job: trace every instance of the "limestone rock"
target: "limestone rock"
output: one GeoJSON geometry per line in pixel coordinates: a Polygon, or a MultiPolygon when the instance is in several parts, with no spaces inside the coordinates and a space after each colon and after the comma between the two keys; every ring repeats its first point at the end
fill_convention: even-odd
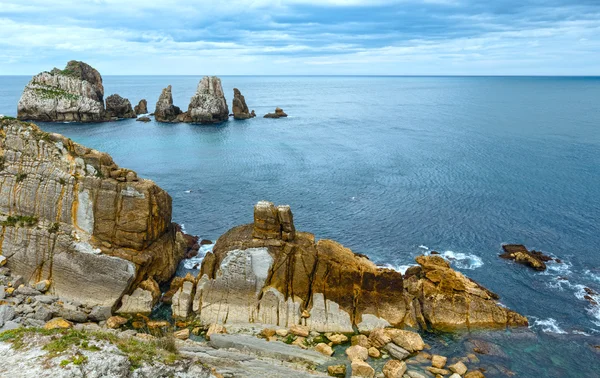
{"type": "Polygon", "coordinates": [[[333,355],[334,352],[332,348],[328,345],[324,343],[320,343],[315,346],[315,350],[327,356],[329,356],[333,355]]]}
{"type": "Polygon", "coordinates": [[[342,378],[346,377],[346,365],[333,365],[328,367],[327,371],[329,376],[337,377],[341,377],[342,378]]]}
{"type": "Polygon", "coordinates": [[[178,116],[182,113],[180,108],[173,105],[172,90],[171,84],[168,87],[163,89],[161,94],[156,104],[155,113],[154,111],[155,120],[159,122],[176,122],[178,116]]]}
{"type": "Polygon", "coordinates": [[[372,346],[367,336],[360,334],[358,335],[352,336],[351,341],[351,345],[359,345],[368,349],[372,346]]]}
{"type": "Polygon", "coordinates": [[[173,333],[173,336],[177,339],[183,340],[187,340],[190,336],[190,330],[186,328],[181,330],[180,330],[173,333]]]}
{"type": "Polygon", "coordinates": [[[304,337],[308,337],[310,329],[308,327],[299,325],[292,325],[290,328],[290,332],[293,334],[297,336],[304,337]]]}
{"type": "Polygon", "coordinates": [[[123,98],[117,94],[110,95],[106,99],[106,110],[108,118],[136,118],[136,114],[132,108],[131,104],[129,100],[125,98],[123,98]]]}
{"type": "Polygon", "coordinates": [[[382,348],[392,357],[398,360],[403,360],[407,358],[410,354],[409,352],[402,348],[392,343],[389,343],[382,348]]]}
{"type": "Polygon", "coordinates": [[[138,106],[137,104],[134,108],[135,115],[148,114],[147,101],[146,99],[143,99],[139,101],[138,106]]]}
{"type": "Polygon", "coordinates": [[[454,364],[448,366],[448,369],[454,373],[459,374],[457,375],[463,376],[467,371],[468,370],[466,366],[463,362],[459,361],[454,364]]]}
{"type": "Polygon", "coordinates": [[[106,326],[111,329],[116,329],[127,323],[128,319],[125,318],[120,316],[113,316],[109,318],[108,318],[106,322],[106,326]]]}
{"type": "Polygon", "coordinates": [[[80,145],[61,135],[45,133],[33,124],[12,120],[0,120],[0,154],[3,158],[3,168],[0,180],[0,215],[0,221],[5,221],[3,236],[0,240],[0,250],[13,274],[27,277],[29,285],[52,278],[49,294],[91,306],[114,307],[123,295],[134,290],[141,281],[153,276],[160,283],[171,277],[183,255],[183,240],[171,222],[171,197],[151,181],[138,178],[132,171],[118,167],[109,155],[80,145]]]}
{"type": "Polygon", "coordinates": [[[0,255],[0,267],[4,266],[5,265],[6,265],[7,260],[5,256],[0,255]]]}
{"type": "Polygon", "coordinates": [[[372,378],[375,376],[375,372],[373,368],[366,362],[361,360],[355,360],[351,362],[352,377],[361,377],[372,378]]]}
{"type": "Polygon", "coordinates": [[[391,338],[384,329],[379,328],[374,330],[369,334],[369,341],[371,345],[377,348],[381,348],[383,347],[392,341],[391,338]]]}
{"type": "Polygon", "coordinates": [[[259,201],[254,208],[254,226],[253,237],[260,239],[281,239],[281,227],[278,210],[276,208],[273,203],[265,201],[259,201]]]}
{"type": "Polygon", "coordinates": [[[226,328],[221,325],[214,323],[209,326],[209,327],[206,334],[206,339],[210,341],[212,335],[215,334],[222,334],[227,333],[227,332],[226,328]]]}
{"type": "Polygon", "coordinates": [[[412,353],[420,351],[424,349],[425,345],[420,335],[417,333],[409,331],[396,329],[390,329],[386,330],[386,334],[390,337],[395,344],[403,348],[412,353]]]}
{"type": "Polygon", "coordinates": [[[49,280],[43,280],[38,282],[34,285],[34,287],[35,289],[42,293],[47,292],[51,284],[51,281],[49,280]]]}
{"type": "Polygon", "coordinates": [[[192,308],[193,295],[194,283],[187,281],[185,281],[180,289],[176,293],[173,297],[172,305],[173,317],[181,319],[186,319],[189,315],[192,308]]]}
{"type": "Polygon", "coordinates": [[[407,366],[405,362],[396,360],[390,360],[384,365],[383,369],[383,373],[385,378],[402,378],[407,369],[407,366]]]}
{"type": "Polygon", "coordinates": [[[277,118],[286,117],[288,116],[281,108],[277,107],[274,113],[269,113],[264,116],[264,118],[277,118]]]}
{"type": "Polygon", "coordinates": [[[239,120],[243,120],[252,118],[256,115],[249,112],[248,106],[246,105],[245,98],[237,88],[234,88],[234,98],[232,104],[232,110],[234,119],[239,120]]]}
{"type": "Polygon", "coordinates": [[[435,375],[439,375],[443,376],[448,375],[451,373],[447,370],[445,369],[437,368],[432,366],[430,367],[426,367],[426,370],[435,375]]]}
{"type": "Polygon", "coordinates": [[[355,345],[348,348],[347,348],[345,352],[348,357],[348,360],[352,361],[359,360],[365,361],[367,360],[369,356],[368,351],[367,349],[359,345],[355,345]]]}
{"type": "Polygon", "coordinates": [[[48,330],[59,329],[67,329],[72,328],[72,323],[62,318],[55,318],[45,323],[44,328],[48,330]]]}
{"type": "Polygon", "coordinates": [[[471,371],[465,374],[464,378],[485,378],[485,376],[481,371],[477,370],[473,371],[471,371]]]}
{"type": "Polygon", "coordinates": [[[381,357],[381,353],[378,349],[374,347],[369,347],[368,350],[369,357],[374,358],[379,358],[381,357]]]}
{"type": "Polygon", "coordinates": [[[9,305],[0,305],[0,328],[2,328],[6,322],[10,321],[15,318],[15,314],[14,307],[9,305]]]}
{"type": "Polygon", "coordinates": [[[217,77],[213,76],[211,77],[205,76],[198,85],[196,94],[191,98],[187,113],[186,122],[199,123],[219,123],[227,120],[229,115],[229,111],[221,84],[221,80],[217,77]]]}
{"type": "Polygon", "coordinates": [[[106,320],[112,316],[111,308],[106,306],[94,306],[90,312],[88,316],[88,317],[91,321],[98,322],[106,320]]]}
{"type": "Polygon", "coordinates": [[[343,344],[344,343],[348,341],[348,337],[342,334],[337,333],[333,334],[330,333],[325,335],[325,337],[335,345],[343,344]]]}
{"type": "Polygon", "coordinates": [[[442,356],[438,355],[433,355],[431,361],[433,367],[441,369],[444,368],[445,365],[447,361],[447,357],[442,356]]]}
{"type": "Polygon", "coordinates": [[[543,254],[543,253],[535,251],[528,251],[526,247],[522,245],[507,244],[502,246],[504,253],[500,255],[501,258],[513,260],[519,263],[530,267],[535,270],[541,271],[546,270],[546,266],[545,261],[549,261],[553,259],[552,258],[543,254]]]}
{"type": "Polygon", "coordinates": [[[124,295],[122,301],[121,307],[116,311],[120,314],[133,315],[139,314],[148,315],[151,313],[154,303],[153,297],[151,292],[138,287],[131,295],[124,295]]]}
{"type": "Polygon", "coordinates": [[[103,97],[104,93],[101,76],[99,72],[84,62],[69,61],[64,70],[54,69],[50,72],[43,72],[33,77],[31,81],[26,86],[18,104],[18,113],[17,118],[23,120],[33,120],[49,122],[61,122],[65,121],[80,122],[97,122],[106,120],[103,97]]]}

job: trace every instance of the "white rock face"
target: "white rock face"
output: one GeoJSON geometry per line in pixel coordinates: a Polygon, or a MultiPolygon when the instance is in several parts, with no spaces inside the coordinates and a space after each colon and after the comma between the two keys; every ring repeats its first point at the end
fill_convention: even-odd
{"type": "Polygon", "coordinates": [[[306,319],[306,324],[310,326],[311,329],[320,332],[335,332],[350,333],[354,331],[352,325],[349,313],[341,309],[337,303],[325,299],[322,293],[315,293],[313,296],[313,306],[310,312],[310,317],[306,319]]]}
{"type": "Polygon", "coordinates": [[[117,313],[134,315],[139,313],[147,315],[151,313],[154,303],[152,293],[146,290],[140,289],[142,288],[138,288],[130,295],[124,295],[122,301],[122,305],[117,311],[117,313]]]}
{"type": "Polygon", "coordinates": [[[93,203],[91,200],[89,191],[85,190],[81,190],[78,194],[77,221],[78,227],[90,234],[92,234],[94,229],[94,224],[93,203]]]}
{"type": "Polygon", "coordinates": [[[229,111],[224,94],[220,79],[217,77],[210,77],[206,76],[199,83],[196,94],[191,98],[187,114],[188,121],[195,123],[216,123],[226,121],[229,115],[229,111]]]}
{"type": "Polygon", "coordinates": [[[186,319],[190,314],[192,308],[193,296],[193,292],[194,286],[192,282],[185,281],[180,289],[176,293],[173,297],[172,301],[172,305],[173,317],[181,319],[186,319]]]}

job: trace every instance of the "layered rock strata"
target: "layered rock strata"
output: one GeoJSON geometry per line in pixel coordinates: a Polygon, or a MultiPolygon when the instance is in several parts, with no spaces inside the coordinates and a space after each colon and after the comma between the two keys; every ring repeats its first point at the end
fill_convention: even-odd
{"type": "Polygon", "coordinates": [[[245,98],[237,88],[234,88],[234,96],[232,104],[232,110],[234,119],[239,120],[243,120],[255,117],[254,111],[250,112],[248,107],[245,101],[245,98]]]}
{"type": "Polygon", "coordinates": [[[229,111],[224,94],[220,78],[213,76],[205,76],[199,83],[197,89],[196,94],[191,98],[186,117],[184,119],[185,122],[198,123],[219,123],[227,120],[229,115],[229,111]]]}
{"type": "Polygon", "coordinates": [[[365,256],[356,253],[331,240],[315,240],[314,235],[295,231],[292,213],[288,206],[275,207],[271,202],[260,201],[254,208],[254,223],[233,228],[218,239],[212,253],[206,255],[194,287],[179,290],[184,298],[193,297],[192,307],[186,302],[184,311],[176,310],[183,315],[189,315],[191,310],[205,324],[261,323],[287,327],[302,325],[311,330],[322,332],[353,332],[356,328],[363,333],[381,327],[399,327],[408,326],[438,329],[467,329],[526,325],[525,318],[501,306],[496,302],[497,296],[450,268],[447,262],[440,258],[421,257],[417,259],[421,267],[413,269],[405,282],[401,273],[378,267],[365,256]]]}
{"type": "Polygon", "coordinates": [[[171,85],[167,86],[169,87],[163,89],[156,104],[155,110],[154,114],[156,121],[163,122],[177,122],[179,117],[182,113],[180,108],[174,105],[173,106],[172,89],[171,85]]]}
{"type": "Polygon", "coordinates": [[[112,118],[117,118],[121,119],[126,118],[136,118],[136,114],[132,108],[130,101],[128,99],[124,98],[117,94],[114,94],[106,98],[106,109],[107,117],[112,118]]]}
{"type": "Polygon", "coordinates": [[[49,122],[97,122],[106,120],[103,96],[104,92],[101,76],[99,72],[84,62],[69,61],[64,70],[54,69],[50,72],[43,72],[33,77],[31,81],[26,86],[18,104],[18,118],[22,120],[33,120],[49,122]]]}
{"type": "Polygon", "coordinates": [[[149,298],[147,294],[133,291],[139,286],[153,295],[151,286],[140,286],[141,282],[150,278],[160,283],[171,277],[184,253],[186,242],[171,222],[171,197],[151,181],[138,178],[135,172],[117,166],[110,156],[75,143],[61,135],[45,133],[33,124],[9,120],[0,120],[0,253],[13,273],[21,275],[25,282],[35,283],[46,280],[50,282],[49,294],[86,304],[115,308],[124,294],[131,294],[137,299],[149,298]]]}

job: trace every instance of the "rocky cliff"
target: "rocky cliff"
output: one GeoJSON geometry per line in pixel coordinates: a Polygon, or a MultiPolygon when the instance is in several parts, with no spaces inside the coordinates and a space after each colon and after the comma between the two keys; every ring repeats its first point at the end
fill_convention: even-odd
{"type": "Polygon", "coordinates": [[[228,120],[229,112],[220,79],[213,76],[211,77],[205,76],[198,85],[196,94],[191,98],[186,117],[184,121],[194,123],[218,123],[228,120]]]}
{"type": "Polygon", "coordinates": [[[106,98],[106,112],[108,118],[136,118],[136,114],[133,109],[129,100],[125,98],[122,98],[119,94],[114,94],[106,98]]]}
{"type": "Polygon", "coordinates": [[[54,69],[50,72],[43,72],[33,77],[26,87],[18,104],[18,118],[22,120],[35,120],[51,122],[58,121],[93,122],[106,120],[103,97],[104,90],[100,73],[85,62],[69,61],[64,70],[54,69]]]}
{"type": "Polygon", "coordinates": [[[155,117],[156,121],[163,122],[176,122],[178,118],[182,113],[179,107],[175,106],[173,103],[172,92],[172,88],[170,84],[169,86],[163,89],[156,104],[155,111],[155,117]]]}
{"type": "Polygon", "coordinates": [[[171,222],[171,197],[151,181],[138,178],[135,172],[117,166],[109,155],[84,147],[60,135],[45,133],[33,124],[4,119],[0,121],[0,253],[13,273],[22,275],[30,283],[45,280],[50,282],[50,293],[69,300],[115,308],[124,294],[133,292],[143,280],[161,282],[170,278],[183,255],[185,242],[171,222]]]}
{"type": "Polygon", "coordinates": [[[234,88],[234,97],[232,103],[232,110],[234,119],[239,120],[243,120],[255,117],[254,111],[250,112],[248,107],[245,101],[245,98],[237,88],[234,88]]]}
{"type": "Polygon", "coordinates": [[[206,255],[195,285],[182,286],[173,298],[174,315],[187,318],[192,312],[204,323],[260,323],[288,327],[301,324],[320,332],[352,332],[356,329],[364,333],[379,327],[401,327],[406,326],[449,330],[460,329],[493,328],[527,325],[525,318],[503,307],[496,302],[497,296],[452,269],[444,259],[425,256],[416,259],[422,268],[412,268],[410,277],[404,278],[400,272],[378,267],[365,256],[357,254],[330,239],[315,241],[314,235],[294,230],[292,211],[286,206],[275,207],[272,203],[262,201],[256,205],[254,211],[254,223],[234,228],[219,238],[212,253],[206,255]]]}

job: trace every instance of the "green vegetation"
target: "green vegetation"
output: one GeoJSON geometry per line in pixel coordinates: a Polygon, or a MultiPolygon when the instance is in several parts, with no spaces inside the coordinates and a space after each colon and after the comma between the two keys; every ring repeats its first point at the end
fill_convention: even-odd
{"type": "Polygon", "coordinates": [[[13,226],[30,227],[36,225],[38,222],[38,218],[33,216],[25,216],[17,215],[15,216],[8,216],[6,220],[1,222],[0,223],[1,226],[10,226],[15,227],[13,226]]]}
{"type": "MultiPolygon", "coordinates": [[[[93,341],[103,341],[113,344],[128,357],[133,369],[137,369],[144,363],[160,362],[166,364],[172,364],[180,358],[177,350],[174,336],[169,335],[146,341],[139,340],[134,338],[120,338],[113,334],[102,332],[89,332],[72,330],[47,330],[40,328],[21,328],[0,333],[0,341],[11,342],[14,349],[18,349],[26,347],[27,338],[35,335],[50,336],[51,340],[42,348],[48,352],[48,358],[53,358],[76,348],[93,352],[101,349],[97,346],[92,344],[93,341]]],[[[71,363],[78,365],[85,363],[88,357],[77,353],[68,359],[62,361],[60,366],[65,366],[71,363]]]]}
{"type": "Polygon", "coordinates": [[[103,178],[105,177],[103,173],[99,170],[97,170],[95,174],[95,176],[99,178],[103,178]]]}
{"type": "Polygon", "coordinates": [[[0,119],[4,121],[4,120],[11,121],[16,120],[16,118],[15,117],[7,116],[4,116],[0,117],[0,119]]]}
{"type": "Polygon", "coordinates": [[[59,223],[54,223],[48,228],[48,232],[54,234],[58,232],[59,230],[59,223]]]}
{"type": "Polygon", "coordinates": [[[66,180],[63,178],[59,178],[59,182],[62,186],[66,185],[66,180]]]}
{"type": "Polygon", "coordinates": [[[16,178],[16,182],[19,183],[23,181],[27,178],[27,174],[23,173],[17,173],[16,178]]]}
{"type": "Polygon", "coordinates": [[[37,87],[33,89],[39,96],[45,99],[49,99],[64,98],[70,100],[75,100],[79,99],[80,95],[73,94],[58,88],[47,86],[37,87]]]}

